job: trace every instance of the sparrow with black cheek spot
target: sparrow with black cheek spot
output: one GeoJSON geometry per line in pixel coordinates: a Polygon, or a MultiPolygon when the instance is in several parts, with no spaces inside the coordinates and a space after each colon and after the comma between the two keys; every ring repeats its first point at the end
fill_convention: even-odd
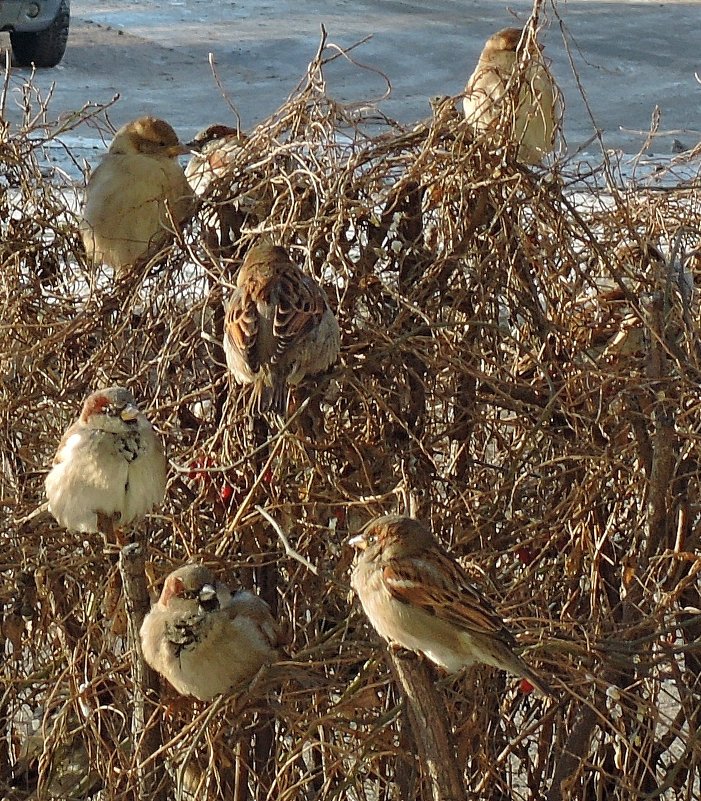
{"type": "Polygon", "coordinates": [[[541,163],[544,157],[553,150],[557,119],[556,86],[541,52],[542,48],[538,43],[522,43],[521,48],[529,46],[528,59],[518,89],[518,97],[509,103],[507,85],[515,72],[519,61],[518,47],[524,32],[517,28],[505,28],[489,37],[481,53],[478,64],[466,86],[463,104],[466,119],[477,134],[497,134],[498,126],[507,124],[508,138],[519,144],[518,156],[520,161],[533,165],[541,163]]]}
{"type": "Polygon", "coordinates": [[[204,565],[192,563],[173,571],[166,579],[159,599],[145,618],[140,633],[144,660],[182,695],[190,695],[202,701],[209,701],[216,695],[233,691],[251,681],[262,667],[276,661],[279,657],[280,631],[266,602],[251,592],[240,590],[232,594],[227,586],[216,581],[214,575],[204,565]]]}
{"type": "Polygon", "coordinates": [[[373,520],[349,543],[361,552],[352,574],[351,583],[371,624],[384,639],[407,649],[422,653],[433,662],[451,673],[478,662],[488,664],[526,679],[544,696],[552,696],[551,688],[516,654],[516,642],[490,604],[471,583],[461,566],[438,545],[428,528],[413,518],[388,515],[373,520]]]}
{"type": "Polygon", "coordinates": [[[164,120],[146,116],[127,123],[118,130],[105,156],[88,180],[80,231],[89,260],[109,265],[117,272],[156,252],[166,239],[174,224],[179,225],[192,208],[193,195],[177,157],[190,152],[190,148],[181,143],[172,127],[164,120]]]}
{"type": "Polygon", "coordinates": [[[254,384],[254,401],[259,414],[270,410],[284,416],[287,409],[289,387],[299,384],[306,376],[323,372],[336,361],[340,348],[340,330],[323,289],[292,262],[284,248],[265,243],[254,246],[248,251],[237,277],[237,284],[226,309],[224,343],[228,367],[238,384],[254,384]]]}
{"type": "Polygon", "coordinates": [[[126,388],[112,387],[94,392],[85,400],[79,419],[67,429],[60,443],[45,482],[50,511],[60,525],[69,530],[90,533],[99,531],[110,536],[116,527],[122,527],[143,517],[164,500],[167,465],[163,445],[148,419],[137,407],[132,393],[126,388]]]}

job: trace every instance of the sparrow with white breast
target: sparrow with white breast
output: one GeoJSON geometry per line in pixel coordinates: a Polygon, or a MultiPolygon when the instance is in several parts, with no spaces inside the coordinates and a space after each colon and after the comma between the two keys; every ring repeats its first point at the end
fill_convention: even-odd
{"type": "Polygon", "coordinates": [[[141,518],[164,500],[167,464],[162,443],[146,416],[137,408],[132,392],[122,386],[95,391],[85,400],[79,419],[67,429],[60,443],[45,482],[50,511],[60,525],[71,531],[113,533],[115,526],[122,527],[141,518]]]}
{"type": "Polygon", "coordinates": [[[477,65],[466,86],[463,106],[466,119],[477,135],[490,135],[498,141],[499,126],[504,126],[510,140],[519,144],[518,159],[531,165],[539,164],[553,149],[558,116],[555,83],[542,55],[540,45],[523,37],[523,30],[516,28],[505,28],[489,37],[482,51],[477,65]],[[528,58],[522,76],[515,75],[521,52],[528,46],[528,58]],[[506,87],[513,76],[519,92],[516,98],[506,87]]]}
{"type": "Polygon", "coordinates": [[[240,230],[245,214],[241,199],[235,196],[235,187],[225,185],[225,179],[231,178],[232,166],[248,138],[244,133],[235,128],[221,124],[213,124],[201,130],[189,144],[193,153],[185,169],[185,175],[192,190],[199,197],[205,197],[211,200],[214,208],[207,211],[205,218],[205,235],[210,246],[224,250],[231,247],[240,234],[240,230]],[[223,181],[222,192],[212,191],[217,180],[223,181]]]}
{"type": "Polygon", "coordinates": [[[289,386],[297,385],[308,375],[318,374],[329,368],[337,359],[340,348],[340,330],[323,289],[292,262],[283,247],[265,243],[256,245],[249,250],[238,273],[236,287],[228,303],[225,319],[224,347],[229,370],[238,384],[253,384],[255,405],[259,414],[270,410],[284,416],[287,408],[289,386]]]}
{"type": "Polygon", "coordinates": [[[181,143],[172,127],[163,120],[146,115],[127,123],[117,131],[107,153],[90,177],[85,191],[85,202],[80,230],[88,258],[95,263],[104,263],[119,272],[143,258],[153,254],[166,240],[174,225],[181,223],[192,207],[192,192],[177,157],[189,152],[189,148],[181,143]]]}
{"type": "Polygon", "coordinates": [[[372,521],[349,543],[361,552],[352,573],[351,583],[372,626],[388,642],[423,654],[436,664],[451,673],[478,662],[485,663],[527,679],[542,695],[552,696],[550,688],[516,653],[516,642],[490,604],[472,584],[459,564],[441,549],[428,528],[416,519],[387,514],[372,521]]]}
{"type": "Polygon", "coordinates": [[[140,633],[143,655],[147,663],[160,674],[182,695],[190,695],[202,701],[209,701],[216,695],[233,691],[251,681],[262,667],[275,661],[279,658],[280,631],[266,602],[253,593],[242,590],[232,593],[227,586],[217,581],[211,571],[201,564],[190,563],[170,573],[166,579],[159,599],[144,619],[140,633]]]}

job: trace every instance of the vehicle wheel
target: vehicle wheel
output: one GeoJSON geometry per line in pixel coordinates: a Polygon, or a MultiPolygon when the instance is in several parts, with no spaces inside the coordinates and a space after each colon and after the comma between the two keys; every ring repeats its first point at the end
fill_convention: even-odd
{"type": "Polygon", "coordinates": [[[50,26],[43,31],[32,33],[11,32],[10,36],[14,65],[22,67],[27,67],[33,64],[38,68],[54,67],[60,62],[65,52],[68,37],[70,13],[70,0],[63,0],[56,18],[50,26]]]}

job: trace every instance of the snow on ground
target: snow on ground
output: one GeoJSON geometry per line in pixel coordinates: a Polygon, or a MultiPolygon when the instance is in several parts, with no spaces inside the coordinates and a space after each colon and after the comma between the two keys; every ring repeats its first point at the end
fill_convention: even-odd
{"type": "MultiPolygon", "coordinates": [[[[167,118],[184,138],[211,122],[233,120],[230,102],[238,111],[246,128],[271,114],[297,86],[316,50],[322,22],[332,42],[347,47],[367,36],[373,37],[351,54],[360,62],[388,75],[393,87],[392,96],[380,105],[386,114],[408,124],[429,115],[428,98],[436,94],[459,94],[472,70],[485,38],[496,29],[525,22],[533,4],[527,0],[429,0],[410,2],[395,0],[180,0],[73,0],[71,31],[66,57],[60,67],[37,74],[36,85],[45,93],[53,86],[49,117],[80,109],[86,102],[107,102],[117,94],[121,95],[110,116],[115,125],[149,112],[167,118]],[[223,97],[215,82],[207,59],[211,51],[228,98],[223,97]]],[[[643,143],[656,105],[660,107],[662,136],[656,138],[649,150],[656,156],[670,154],[674,140],[689,148],[701,141],[701,86],[694,75],[701,72],[698,32],[701,28],[701,4],[696,0],[685,2],[602,2],[598,0],[563,0],[543,6],[548,19],[543,41],[566,100],[565,133],[570,153],[590,140],[596,126],[602,130],[605,146],[635,154],[643,143]],[[581,96],[568,59],[574,62],[590,108],[581,96]]],[[[346,103],[381,96],[386,88],[379,75],[338,59],[328,70],[331,94],[346,103]]],[[[18,122],[17,92],[28,72],[14,70],[5,117],[18,122]]],[[[101,151],[105,144],[87,127],[78,132],[94,142],[85,143],[101,151]]],[[[597,152],[595,141],[586,149],[597,152]]]]}

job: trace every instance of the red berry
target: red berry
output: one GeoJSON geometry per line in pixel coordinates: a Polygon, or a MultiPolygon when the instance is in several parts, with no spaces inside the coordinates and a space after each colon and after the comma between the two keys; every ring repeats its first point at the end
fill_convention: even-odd
{"type": "Polygon", "coordinates": [[[231,499],[233,495],[233,487],[229,484],[224,484],[221,488],[219,493],[220,499],[223,503],[228,503],[231,499]]]}
{"type": "Polygon", "coordinates": [[[528,679],[522,678],[519,683],[519,689],[522,694],[527,695],[533,692],[534,687],[528,679]]]}

